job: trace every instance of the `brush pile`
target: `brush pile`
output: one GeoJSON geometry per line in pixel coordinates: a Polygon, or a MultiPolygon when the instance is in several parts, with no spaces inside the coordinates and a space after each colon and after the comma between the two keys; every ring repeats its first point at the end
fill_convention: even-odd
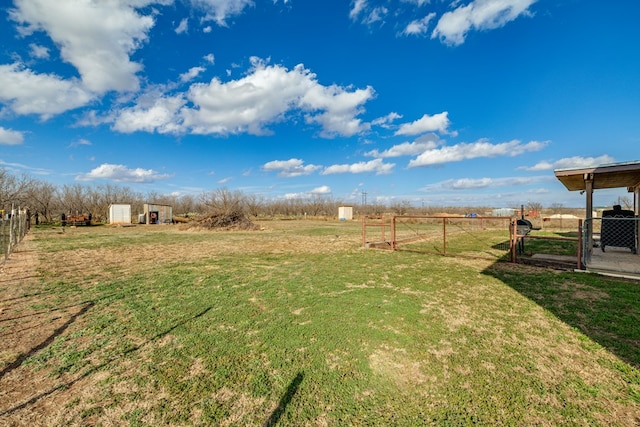
{"type": "Polygon", "coordinates": [[[257,230],[261,228],[250,220],[242,210],[224,210],[214,210],[195,219],[189,223],[190,227],[189,228],[216,230],[257,230]]]}

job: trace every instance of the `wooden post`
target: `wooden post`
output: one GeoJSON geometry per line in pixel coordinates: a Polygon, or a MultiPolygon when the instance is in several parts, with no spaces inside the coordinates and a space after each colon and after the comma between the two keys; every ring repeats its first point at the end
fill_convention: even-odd
{"type": "Polygon", "coordinates": [[[396,249],[396,216],[394,216],[393,215],[391,225],[392,223],[391,230],[391,241],[392,239],[391,246],[393,251],[397,250],[396,249]]]}
{"type": "Polygon", "coordinates": [[[511,256],[511,260],[514,264],[515,263],[517,259],[516,254],[516,250],[517,238],[516,236],[517,232],[516,221],[517,220],[513,219],[510,222],[510,242],[511,256]]]}
{"type": "Polygon", "coordinates": [[[447,218],[445,217],[443,217],[443,254],[446,255],[447,253],[446,230],[446,222],[447,218]]]}
{"type": "Polygon", "coordinates": [[[586,250],[591,253],[593,246],[593,222],[592,218],[593,206],[593,189],[594,173],[585,173],[583,177],[585,183],[586,201],[586,207],[585,218],[592,219],[586,225],[586,250]]]}

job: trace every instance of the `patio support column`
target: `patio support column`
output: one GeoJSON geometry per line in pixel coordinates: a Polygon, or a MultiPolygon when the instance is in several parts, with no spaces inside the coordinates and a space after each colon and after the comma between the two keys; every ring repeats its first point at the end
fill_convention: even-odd
{"type": "MultiPolygon", "coordinates": [[[[640,226],[638,218],[640,217],[640,206],[637,205],[640,201],[640,185],[636,185],[633,190],[633,209],[636,216],[636,248],[640,248],[640,226]]],[[[640,253],[640,251],[636,252],[640,253]]]]}
{"type": "Polygon", "coordinates": [[[592,250],[593,246],[593,220],[592,216],[593,208],[593,187],[594,173],[585,173],[583,176],[585,184],[586,200],[586,216],[585,214],[586,222],[586,233],[585,240],[587,253],[590,254],[592,250]]]}

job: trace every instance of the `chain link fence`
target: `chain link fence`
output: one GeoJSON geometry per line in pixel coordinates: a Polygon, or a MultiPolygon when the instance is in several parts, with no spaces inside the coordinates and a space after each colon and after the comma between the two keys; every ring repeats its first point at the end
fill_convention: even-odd
{"type": "Polygon", "coordinates": [[[16,246],[20,243],[30,228],[29,219],[29,214],[27,209],[16,209],[12,208],[10,211],[0,210],[0,263],[4,263],[8,258],[10,254],[14,251],[16,246]]]}
{"type": "Polygon", "coordinates": [[[625,273],[640,274],[640,259],[638,253],[640,221],[639,217],[617,215],[598,218],[591,218],[586,220],[583,228],[584,236],[583,240],[584,244],[583,256],[585,265],[588,269],[601,270],[606,270],[619,273],[625,273]]]}

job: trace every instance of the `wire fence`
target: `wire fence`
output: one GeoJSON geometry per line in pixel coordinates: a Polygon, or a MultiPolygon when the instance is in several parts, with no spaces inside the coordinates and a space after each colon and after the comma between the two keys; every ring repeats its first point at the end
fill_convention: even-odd
{"type": "Polygon", "coordinates": [[[22,240],[27,233],[30,227],[29,218],[29,214],[27,209],[15,209],[13,208],[9,211],[0,210],[0,263],[4,263],[22,240]]]}
{"type": "Polygon", "coordinates": [[[391,249],[454,256],[495,259],[504,259],[508,256],[511,245],[510,231],[511,217],[453,217],[431,216],[395,216],[390,218],[378,219],[366,219],[363,223],[363,246],[374,247],[385,247],[391,249]]]}

